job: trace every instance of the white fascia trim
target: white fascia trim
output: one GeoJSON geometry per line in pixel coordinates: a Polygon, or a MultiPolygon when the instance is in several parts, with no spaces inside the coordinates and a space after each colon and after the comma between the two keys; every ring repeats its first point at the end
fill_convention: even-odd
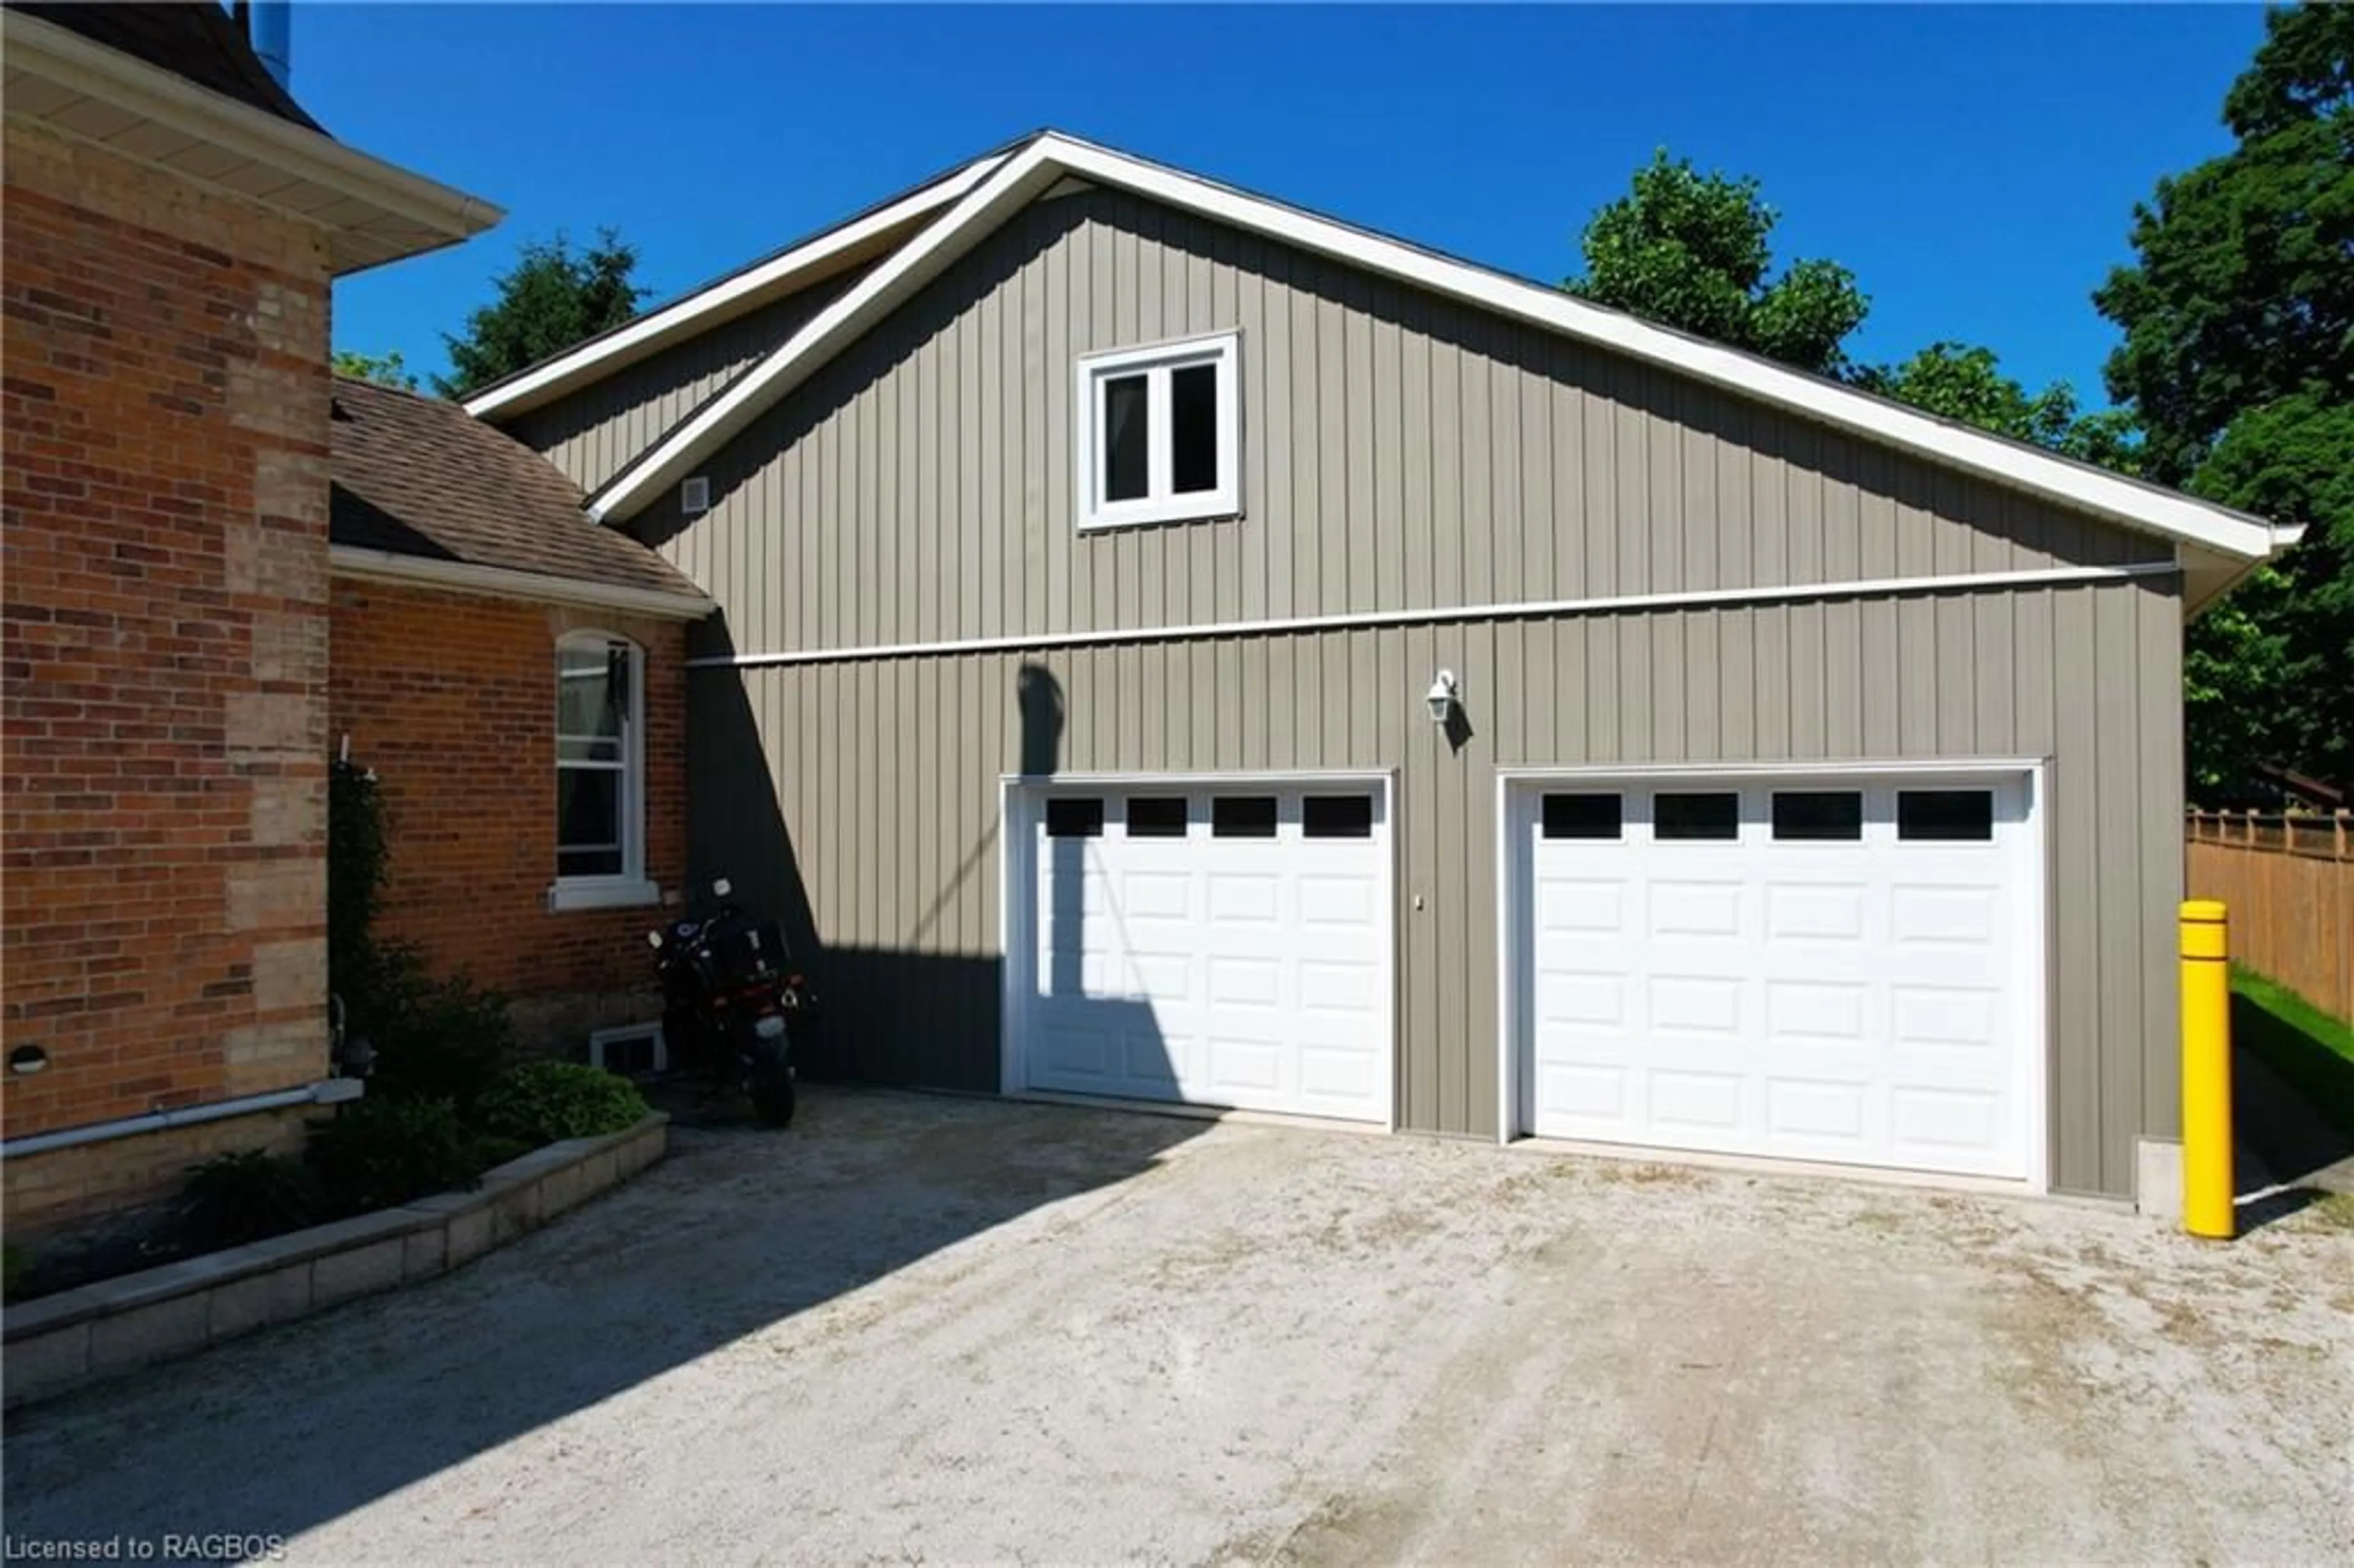
{"type": "Polygon", "coordinates": [[[1048,156],[1052,139],[1043,139],[1004,160],[941,217],[908,242],[743,375],[593,497],[585,508],[591,520],[615,524],[631,517],[695,462],[737,433],[878,319],[914,293],[1002,220],[1053,185],[1064,173],[1048,156]]]}
{"type": "Polygon", "coordinates": [[[812,664],[865,660],[970,654],[1497,620],[1530,619],[1587,614],[1631,614],[1656,610],[1932,593],[2097,584],[2176,574],[2181,568],[2171,560],[2117,566],[2079,567],[1490,604],[891,644],[739,653],[689,659],[689,669],[812,664]]]}
{"type": "Polygon", "coordinates": [[[224,96],[36,17],[10,10],[0,13],[0,38],[5,40],[10,71],[25,70],[117,106],[207,143],[261,163],[439,232],[455,243],[493,226],[505,215],[495,204],[345,145],[325,135],[224,96]]]}
{"type": "Polygon", "coordinates": [[[755,295],[789,293],[802,278],[843,254],[897,227],[951,205],[1003,162],[1004,154],[981,159],[883,208],[829,231],[759,266],[675,301],[593,341],[465,400],[461,406],[472,417],[520,413],[596,378],[615,359],[632,360],[695,332],[711,316],[737,313],[755,295]]]}
{"type": "Polygon", "coordinates": [[[611,609],[658,619],[694,620],[710,614],[716,606],[703,596],[588,582],[523,571],[399,555],[345,545],[333,545],[329,555],[332,574],[350,578],[419,585],[494,597],[611,609]]]}
{"type": "Polygon", "coordinates": [[[1054,140],[1053,155],[1066,170],[1428,289],[1698,376],[1797,412],[2137,527],[2244,556],[2262,557],[2274,548],[2270,526],[2174,493],[2156,490],[2015,445],[1699,339],[1659,329],[1629,315],[1593,306],[1559,290],[1508,278],[1094,146],[1054,140]]]}
{"type": "Polygon", "coordinates": [[[1290,768],[1278,769],[1067,771],[1047,775],[1000,774],[1000,784],[1035,789],[1117,789],[1160,786],[1208,788],[1265,784],[1278,786],[1322,783],[1393,785],[1398,774],[1394,768],[1290,768]]]}
{"type": "Polygon", "coordinates": [[[1508,784],[1571,780],[1588,782],[1638,781],[1656,779],[1828,779],[1861,775],[1882,778],[1967,778],[2030,774],[2048,764],[2048,758],[2000,756],[1779,759],[1734,762],[1719,761],[1500,766],[1495,770],[1500,782],[1508,784]]]}
{"type": "Polygon", "coordinates": [[[599,519],[626,519],[684,471],[813,372],[817,365],[1021,206],[1071,175],[1110,185],[1679,371],[1959,469],[1981,474],[2137,529],[2248,558],[2264,558],[2279,547],[2272,526],[2011,443],[1575,299],[1562,291],[1497,274],[1092,145],[1049,134],[1012,157],[949,213],[668,438],[647,460],[593,499],[589,510],[599,519]]]}

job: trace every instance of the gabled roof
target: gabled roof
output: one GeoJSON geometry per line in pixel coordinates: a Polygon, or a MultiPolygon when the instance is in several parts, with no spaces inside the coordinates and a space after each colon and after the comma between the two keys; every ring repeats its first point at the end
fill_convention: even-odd
{"type": "Polygon", "coordinates": [[[700,616],[711,607],[695,585],[652,550],[619,531],[599,527],[582,515],[580,491],[540,455],[448,402],[352,378],[335,378],[332,427],[330,542],[336,567],[372,566],[372,575],[476,587],[517,597],[602,603],[657,614],[700,616]]]}
{"type": "Polygon", "coordinates": [[[1055,132],[1031,137],[997,163],[942,215],[607,483],[589,502],[590,515],[610,523],[630,518],[1028,203],[1068,177],[1114,187],[1593,344],[1666,367],[1873,442],[1987,478],[2124,526],[2165,537],[2229,563],[2258,561],[2294,542],[2299,532],[1925,413],[1843,385],[1581,301],[1554,287],[1520,279],[1055,132]]]}
{"type": "Polygon", "coordinates": [[[1003,161],[1007,149],[999,149],[948,170],[546,359],[477,389],[463,401],[468,413],[497,419],[520,415],[703,332],[877,257],[902,244],[915,229],[965,196],[1003,161]]]}

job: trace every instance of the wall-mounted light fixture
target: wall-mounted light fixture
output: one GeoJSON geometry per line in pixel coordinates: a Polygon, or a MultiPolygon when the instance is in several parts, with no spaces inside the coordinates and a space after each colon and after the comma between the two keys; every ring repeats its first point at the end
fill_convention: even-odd
{"type": "Polygon", "coordinates": [[[49,1059],[45,1050],[38,1046],[27,1045],[16,1048],[9,1054],[8,1064],[10,1072],[18,1075],[28,1075],[44,1070],[49,1064],[49,1059]]]}
{"type": "Polygon", "coordinates": [[[1430,719],[1435,725],[1446,726],[1449,721],[1460,697],[1457,678],[1451,671],[1441,669],[1426,695],[1426,701],[1430,719]]]}

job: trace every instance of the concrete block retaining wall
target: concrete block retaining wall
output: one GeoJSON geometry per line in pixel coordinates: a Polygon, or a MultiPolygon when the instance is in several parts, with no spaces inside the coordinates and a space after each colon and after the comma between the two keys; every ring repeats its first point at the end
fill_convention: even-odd
{"type": "Polygon", "coordinates": [[[445,1194],[45,1297],[6,1308],[0,1396],[9,1409],[369,1294],[443,1274],[535,1228],[642,1171],[666,1152],[668,1118],[656,1112],[619,1135],[555,1143],[489,1171],[476,1190],[445,1194]]]}

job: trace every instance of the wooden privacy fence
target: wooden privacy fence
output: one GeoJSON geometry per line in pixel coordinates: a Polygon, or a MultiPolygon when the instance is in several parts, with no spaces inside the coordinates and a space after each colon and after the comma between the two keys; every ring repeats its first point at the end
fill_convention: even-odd
{"type": "Polygon", "coordinates": [[[2186,820],[2186,888],[2191,897],[2221,899],[2228,906],[2232,957],[2341,1018],[2354,1018],[2354,813],[2298,815],[2192,811],[2186,820]]]}

